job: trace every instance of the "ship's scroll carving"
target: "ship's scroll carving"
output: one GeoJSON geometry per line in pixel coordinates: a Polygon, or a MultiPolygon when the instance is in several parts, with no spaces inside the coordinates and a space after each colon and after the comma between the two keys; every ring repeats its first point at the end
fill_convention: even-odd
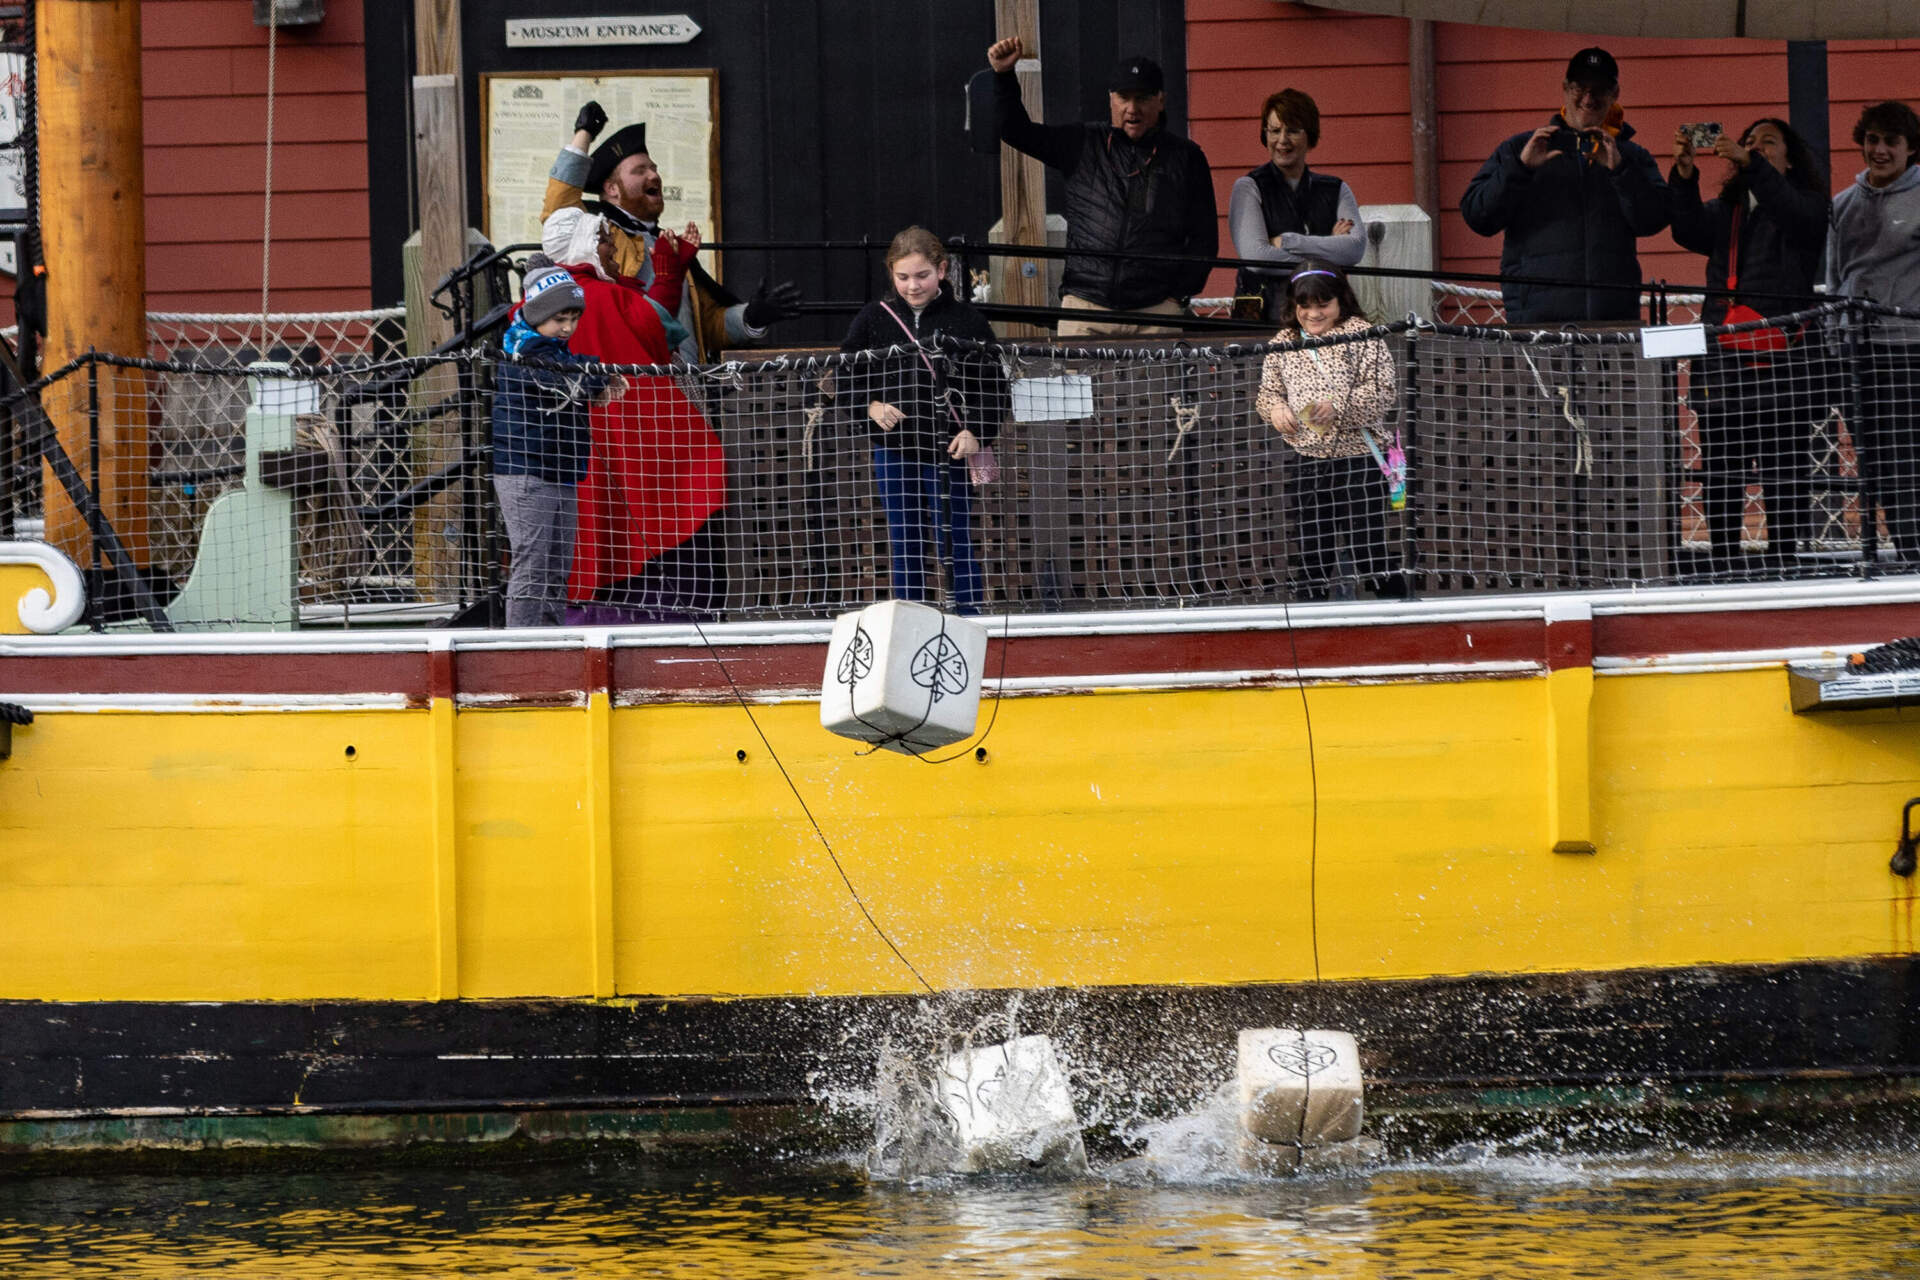
{"type": "Polygon", "coordinates": [[[56,548],[44,542],[0,541],[0,632],[22,629],[31,634],[53,634],[77,623],[85,611],[86,592],[82,576],[73,562],[56,548]],[[2,572],[16,565],[40,570],[52,584],[52,590],[36,584],[13,596],[19,582],[29,581],[31,575],[2,572]]]}

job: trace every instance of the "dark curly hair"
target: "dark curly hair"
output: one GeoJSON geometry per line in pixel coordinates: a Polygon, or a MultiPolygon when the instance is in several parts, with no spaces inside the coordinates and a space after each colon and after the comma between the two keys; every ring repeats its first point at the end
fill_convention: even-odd
{"type": "Polygon", "coordinates": [[[1863,145],[1865,133],[1870,130],[1886,135],[1900,135],[1906,138],[1909,148],[1908,165],[1920,162],[1920,117],[1904,101],[1886,100],[1864,108],[1853,128],[1852,139],[1856,145],[1863,145]]]}
{"type": "MultiPolygon", "coordinates": [[[[1749,124],[1738,136],[1743,145],[1756,129],[1763,125],[1772,126],[1780,133],[1785,145],[1788,163],[1784,175],[1791,186],[1825,195],[1827,191],[1827,175],[1805,140],[1787,122],[1776,117],[1762,117],[1749,124]]],[[[1720,197],[1730,203],[1744,201],[1747,191],[1746,175],[1737,168],[1727,179],[1720,191],[1720,197]]]]}

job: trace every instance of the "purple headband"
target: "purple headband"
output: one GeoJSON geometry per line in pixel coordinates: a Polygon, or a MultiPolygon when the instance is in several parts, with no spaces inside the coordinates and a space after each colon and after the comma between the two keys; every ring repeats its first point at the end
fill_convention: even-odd
{"type": "Polygon", "coordinates": [[[1306,269],[1294,274],[1289,280],[1290,284],[1308,276],[1322,276],[1337,279],[1337,274],[1333,271],[1322,269],[1306,269]]]}

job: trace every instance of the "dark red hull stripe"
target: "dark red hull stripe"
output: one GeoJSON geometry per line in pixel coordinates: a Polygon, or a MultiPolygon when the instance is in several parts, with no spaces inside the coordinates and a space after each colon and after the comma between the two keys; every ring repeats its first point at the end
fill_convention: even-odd
{"type": "MultiPolygon", "coordinates": [[[[1708,655],[1869,644],[1920,633],[1920,602],[1772,610],[1618,615],[1548,624],[1537,618],[1280,629],[1019,636],[990,640],[984,675],[1031,682],[1189,673],[1355,673],[1384,668],[1399,676],[1429,665],[1457,678],[1463,666],[1531,664],[1555,669],[1598,659],[1642,659],[1674,654],[1708,655]]],[[[0,659],[0,694],[23,696],[396,696],[415,706],[456,691],[462,699],[540,705],[577,703],[590,688],[631,700],[724,697],[736,686],[748,694],[817,688],[826,656],[824,643],[649,646],[431,649],[409,636],[394,650],[201,652],[82,655],[66,645],[43,656],[25,646],[0,659]]]]}
{"type": "Polygon", "coordinates": [[[1595,653],[1607,657],[1640,658],[1679,653],[1737,652],[1884,642],[1895,638],[1920,635],[1920,603],[1890,603],[1823,609],[1792,609],[1728,612],[1630,614],[1596,617],[1593,624],[1595,653]]]}

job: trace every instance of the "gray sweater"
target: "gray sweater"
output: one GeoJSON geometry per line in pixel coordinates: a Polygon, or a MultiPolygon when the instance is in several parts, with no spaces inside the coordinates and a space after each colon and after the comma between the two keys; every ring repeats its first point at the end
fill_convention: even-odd
{"type": "MultiPolygon", "coordinates": [[[[1910,166],[1885,188],[1870,187],[1864,169],[1851,185],[1834,197],[1827,247],[1825,278],[1828,294],[1869,300],[1920,312],[1920,166],[1910,166]]],[[[1909,341],[1920,341],[1920,333],[1912,322],[1899,326],[1911,332],[1902,336],[1909,341]]]]}

